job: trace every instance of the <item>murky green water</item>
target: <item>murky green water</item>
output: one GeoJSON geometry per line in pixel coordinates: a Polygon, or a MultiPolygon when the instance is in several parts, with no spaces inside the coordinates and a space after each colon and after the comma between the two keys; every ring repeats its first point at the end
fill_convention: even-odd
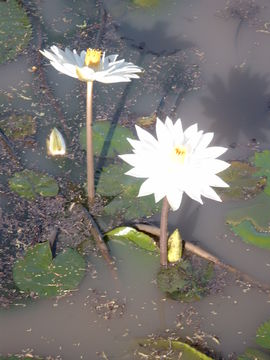
{"type": "MultiPolygon", "coordinates": [[[[80,130],[85,121],[85,84],[58,73],[39,55],[38,50],[53,45],[81,49],[95,46],[133,62],[145,70],[140,79],[128,84],[94,84],[94,117],[96,121],[105,119],[132,129],[139,116],[149,116],[155,111],[162,120],[167,115],[175,119],[181,117],[184,127],[196,122],[202,130],[215,132],[215,144],[230,147],[224,158],[228,160],[246,160],[257,150],[269,149],[270,131],[269,101],[270,97],[269,78],[270,32],[269,28],[270,4],[265,0],[230,0],[167,0],[151,8],[136,7],[129,0],[77,1],[37,1],[23,1],[32,25],[32,37],[27,48],[14,59],[0,65],[1,90],[0,95],[0,121],[11,114],[29,114],[35,120],[36,132],[19,141],[12,140],[12,147],[20,162],[19,167],[1,141],[1,172],[0,224],[2,273],[6,280],[12,278],[6,264],[24,251],[26,246],[46,237],[49,225],[57,223],[57,212],[62,211],[60,204],[66,194],[67,179],[77,185],[85,182],[85,159],[79,143],[80,130]],[[60,182],[60,194],[51,206],[47,200],[37,201],[31,210],[13,196],[8,187],[8,180],[21,167],[47,172],[60,182]],[[62,131],[67,141],[68,155],[65,159],[51,159],[46,154],[46,137],[55,125],[62,131]],[[39,210],[40,222],[31,224],[39,210]],[[60,208],[53,211],[57,202],[60,208]]],[[[109,245],[119,273],[116,281],[102,258],[90,256],[88,271],[78,290],[61,299],[27,301],[19,298],[12,307],[0,310],[0,354],[4,355],[32,351],[36,354],[64,359],[133,359],[134,340],[152,334],[164,336],[172,335],[204,345],[214,357],[223,359],[236,358],[248,347],[256,347],[255,339],[257,326],[270,318],[270,294],[231,278],[223,278],[217,292],[199,301],[186,304],[167,299],[156,286],[156,275],[159,265],[159,256],[150,256],[142,250],[116,243],[109,245]]],[[[243,201],[231,201],[216,203],[206,200],[202,206],[185,197],[180,210],[169,215],[169,230],[179,228],[184,239],[196,243],[224,261],[264,283],[269,284],[270,270],[269,250],[249,245],[233,234],[225,223],[227,215],[231,210],[243,205],[243,201]]],[[[158,225],[160,216],[156,215],[151,220],[158,225]]],[[[69,239],[73,238],[68,227],[69,239]]]]}

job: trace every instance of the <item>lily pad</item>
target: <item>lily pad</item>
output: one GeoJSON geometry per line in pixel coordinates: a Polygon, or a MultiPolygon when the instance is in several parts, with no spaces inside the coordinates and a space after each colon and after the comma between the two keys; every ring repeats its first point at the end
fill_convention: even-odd
{"type": "Polygon", "coordinates": [[[214,275],[213,264],[209,263],[203,268],[195,269],[189,260],[185,260],[174,266],[160,270],[157,276],[157,281],[159,288],[167,294],[171,298],[175,300],[183,301],[188,302],[198,300],[209,293],[208,286],[209,281],[214,275]]]}
{"type": "Polygon", "coordinates": [[[119,238],[126,239],[133,242],[134,243],[141,248],[142,248],[148,251],[155,251],[159,250],[155,242],[150,236],[131,227],[118,227],[106,233],[106,235],[110,238],[115,238],[113,237],[119,238]]]}
{"type": "Polygon", "coordinates": [[[21,196],[29,200],[33,200],[39,195],[46,197],[56,196],[59,190],[57,182],[51,177],[47,175],[35,172],[34,171],[25,169],[21,172],[15,173],[15,175],[9,180],[9,184],[10,188],[21,196]]]}
{"type": "Polygon", "coordinates": [[[133,177],[124,174],[130,169],[130,166],[124,163],[119,164],[113,164],[103,169],[102,174],[101,172],[97,188],[97,192],[103,196],[110,198],[112,199],[104,208],[104,214],[114,216],[118,215],[122,216],[124,220],[129,220],[146,216],[150,216],[160,211],[161,207],[160,203],[156,204],[153,196],[141,197],[137,197],[141,183],[139,180],[133,177]]]}
{"type": "Polygon", "coordinates": [[[253,225],[257,231],[265,232],[270,230],[269,226],[270,222],[270,197],[263,192],[255,198],[248,201],[244,202],[243,206],[230,211],[227,216],[226,222],[232,225],[236,225],[246,220],[250,221],[253,225]]]}
{"type": "Polygon", "coordinates": [[[234,233],[239,236],[244,240],[244,242],[257,246],[261,248],[268,249],[270,250],[270,232],[263,233],[256,230],[250,221],[246,220],[236,225],[232,225],[231,227],[234,233]]]}
{"type": "Polygon", "coordinates": [[[36,123],[34,119],[31,115],[22,114],[20,115],[12,114],[7,118],[0,121],[0,127],[3,131],[7,137],[13,140],[21,140],[28,136],[34,135],[36,131],[36,123]]]}
{"type": "Polygon", "coordinates": [[[266,349],[270,349],[270,321],[268,321],[263,324],[257,329],[256,338],[256,343],[266,349]]]}
{"type": "Polygon", "coordinates": [[[248,348],[243,355],[241,355],[236,359],[239,360],[270,360],[270,355],[264,353],[256,349],[250,349],[248,348]]]}
{"type": "Polygon", "coordinates": [[[260,178],[265,175],[258,174],[258,169],[245,162],[237,161],[232,161],[230,167],[218,175],[231,187],[220,189],[218,189],[219,194],[221,195],[223,199],[245,199],[250,198],[255,196],[263,190],[266,183],[266,178],[260,178]]]}
{"type": "MultiPolygon", "coordinates": [[[[95,156],[100,156],[105,147],[106,150],[106,156],[113,157],[117,154],[122,154],[130,151],[130,145],[127,140],[127,138],[134,138],[133,133],[128,129],[122,126],[118,125],[115,128],[112,134],[110,136],[111,123],[108,121],[98,121],[93,126],[93,148],[95,156]]],[[[86,127],[82,127],[80,134],[80,142],[82,149],[86,150],[86,127]]]]}
{"type": "Polygon", "coordinates": [[[175,359],[188,360],[211,360],[211,358],[199,351],[193,347],[181,341],[177,340],[166,339],[160,338],[155,339],[142,339],[138,341],[139,346],[140,344],[140,349],[145,351],[150,350],[151,354],[153,353],[153,349],[156,349],[160,351],[163,349],[169,350],[168,349],[172,350],[175,354],[175,359]]]}
{"type": "Polygon", "coordinates": [[[31,25],[24,9],[20,6],[16,0],[10,0],[8,1],[0,1],[0,63],[3,63],[7,61],[16,57],[27,45],[31,37],[32,32],[31,25]]]}
{"type": "Polygon", "coordinates": [[[19,259],[15,264],[13,270],[13,275],[14,281],[20,290],[27,292],[35,292],[41,297],[45,297],[61,295],[70,290],[74,289],[78,286],[84,275],[85,269],[85,262],[82,256],[80,255],[74,250],[70,248],[59,254],[53,260],[49,242],[37,244],[32,248],[28,249],[23,259],[19,259]]]}
{"type": "Polygon", "coordinates": [[[260,152],[256,152],[252,160],[254,161],[255,166],[260,168],[256,173],[255,175],[258,176],[266,176],[267,178],[267,183],[265,188],[264,189],[265,193],[268,195],[270,195],[270,152],[269,150],[265,150],[265,151],[258,153],[260,152]]]}

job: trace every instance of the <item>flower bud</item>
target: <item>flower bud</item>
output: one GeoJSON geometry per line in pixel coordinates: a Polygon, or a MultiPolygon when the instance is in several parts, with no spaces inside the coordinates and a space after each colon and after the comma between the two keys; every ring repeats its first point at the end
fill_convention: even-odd
{"type": "Polygon", "coordinates": [[[66,146],[65,141],[62,135],[58,129],[54,127],[50,134],[49,139],[47,139],[47,151],[48,155],[54,156],[65,155],[66,153],[66,146]]]}

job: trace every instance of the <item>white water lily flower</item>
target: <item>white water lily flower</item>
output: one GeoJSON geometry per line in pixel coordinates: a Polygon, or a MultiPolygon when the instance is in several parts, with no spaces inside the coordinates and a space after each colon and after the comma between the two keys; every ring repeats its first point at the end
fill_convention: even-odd
{"type": "Polygon", "coordinates": [[[51,51],[45,50],[40,52],[50,60],[50,64],[56,69],[62,73],[82,81],[97,81],[105,83],[129,82],[133,78],[138,78],[140,77],[136,74],[141,72],[140,68],[132,63],[124,60],[117,60],[118,55],[113,55],[105,56],[105,52],[102,55],[102,51],[94,49],[87,49],[87,51],[82,51],[79,55],[76,50],[71,51],[67,47],[64,51],[55,46],[51,46],[51,51]]]}
{"type": "Polygon", "coordinates": [[[140,127],[136,125],[136,129],[139,140],[128,139],[133,148],[133,154],[127,154],[119,156],[125,161],[134,167],[125,174],[139,178],[147,178],[141,186],[138,196],[145,196],[154,193],[155,201],[157,202],[166,196],[169,203],[172,209],[176,210],[180,207],[182,196],[184,192],[192,199],[202,203],[201,195],[214,200],[222,201],[212,187],[229,187],[226,183],[216,175],[230,166],[230,164],[217,158],[227,150],[227,148],[214,146],[208,147],[213,137],[214,133],[207,133],[203,134],[203,131],[198,131],[197,124],[192,125],[183,131],[180,118],[173,124],[172,120],[167,117],[165,123],[158,119],[156,125],[156,131],[157,139],[140,127]]]}
{"type": "Polygon", "coordinates": [[[47,151],[48,155],[54,156],[65,155],[66,153],[66,146],[65,141],[62,135],[58,129],[54,127],[50,134],[49,138],[47,141],[47,151]]]}

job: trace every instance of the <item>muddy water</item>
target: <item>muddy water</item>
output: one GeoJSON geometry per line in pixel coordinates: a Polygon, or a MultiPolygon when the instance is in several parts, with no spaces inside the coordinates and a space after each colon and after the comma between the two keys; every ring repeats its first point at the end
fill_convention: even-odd
{"type": "MultiPolygon", "coordinates": [[[[196,121],[204,131],[214,131],[216,144],[230,147],[224,159],[246,159],[256,149],[268,148],[270,139],[269,88],[270,31],[267,24],[270,17],[270,6],[268,1],[259,0],[253,1],[198,0],[168,1],[153,9],[134,9],[123,0],[103,0],[111,22],[104,32],[104,45],[112,52],[121,44],[121,55],[145,68],[144,78],[128,87],[121,84],[107,87],[110,97],[100,84],[95,86],[96,98],[96,118],[135,115],[147,115],[157,109],[160,116],[170,115],[174,118],[181,117],[185,128],[196,121]],[[124,106],[118,115],[117,110],[124,99],[124,106]],[[153,79],[147,77],[147,71],[154,75],[153,79]],[[178,60],[179,67],[173,67],[178,60]]],[[[110,359],[129,358],[134,338],[146,336],[152,333],[165,335],[172,332],[183,338],[188,337],[205,345],[226,359],[241,353],[247,347],[254,346],[257,326],[270,318],[270,296],[241,282],[231,282],[217,294],[191,304],[182,304],[166,299],[158,289],[155,282],[159,259],[135,248],[131,250],[122,244],[111,244],[111,251],[116,260],[119,276],[118,282],[114,280],[101,259],[91,258],[92,267],[77,292],[63,299],[37,301],[33,303],[22,303],[0,313],[0,354],[20,352],[24,349],[33,349],[36,354],[58,356],[64,359],[98,359],[106,356],[110,359]]],[[[186,197],[180,210],[169,215],[170,229],[179,228],[184,239],[197,243],[210,252],[262,282],[269,283],[270,273],[270,257],[267,251],[247,245],[231,233],[224,223],[227,212],[240,204],[235,202],[219,204],[206,200],[203,206],[192,202],[186,197]]],[[[53,7],[41,2],[33,3],[43,16],[42,25],[48,38],[43,45],[62,40],[65,46],[75,33],[77,25],[81,25],[85,19],[97,20],[98,14],[94,1],[76,2],[58,0],[53,7]]],[[[84,122],[84,85],[57,73],[54,69],[46,66],[45,75],[54,95],[57,99],[72,131],[67,137],[70,147],[78,142],[78,127],[84,122]]],[[[24,164],[46,170],[57,176],[62,170],[51,160],[45,158],[45,134],[56,122],[55,110],[48,101],[33,108],[39,118],[38,145],[37,152],[27,148],[22,157],[24,164]]],[[[28,82],[34,85],[34,76],[28,70],[33,61],[20,56],[19,61],[0,66],[1,85],[4,90],[9,91],[28,82]]],[[[31,109],[31,102],[20,99],[8,105],[16,110],[31,109]]],[[[84,40],[80,38],[74,47],[85,47],[84,40]]],[[[42,96],[29,89],[31,97],[42,96]]],[[[159,223],[157,216],[152,221],[159,223]]]]}

